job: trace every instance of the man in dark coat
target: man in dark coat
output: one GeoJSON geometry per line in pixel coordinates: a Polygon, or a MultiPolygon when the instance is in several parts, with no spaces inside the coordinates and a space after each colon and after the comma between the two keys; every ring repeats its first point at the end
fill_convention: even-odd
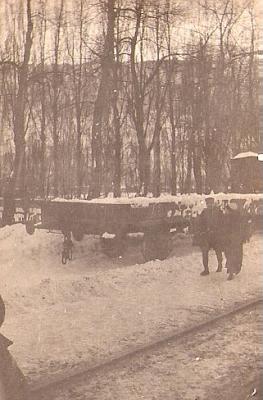
{"type": "Polygon", "coordinates": [[[208,259],[209,250],[214,249],[216,253],[218,264],[217,272],[222,272],[222,265],[223,235],[221,231],[222,225],[223,213],[215,203],[214,198],[208,197],[206,200],[206,208],[202,212],[199,217],[198,225],[199,225],[197,236],[198,237],[197,241],[200,248],[202,252],[202,258],[204,269],[201,273],[201,276],[205,276],[209,274],[208,259]]]}
{"type": "MultiPolygon", "coordinates": [[[[1,334],[0,335],[0,400],[28,400],[29,398],[26,381],[24,376],[7,348],[14,343],[1,334]]],[[[5,318],[5,305],[1,296],[0,297],[0,328],[5,318]]]]}
{"type": "Polygon", "coordinates": [[[243,244],[246,239],[247,226],[245,218],[240,209],[240,205],[238,201],[231,200],[228,206],[224,217],[225,241],[225,246],[226,265],[228,276],[228,280],[232,280],[234,278],[234,274],[237,274],[241,271],[243,258],[243,244]]]}

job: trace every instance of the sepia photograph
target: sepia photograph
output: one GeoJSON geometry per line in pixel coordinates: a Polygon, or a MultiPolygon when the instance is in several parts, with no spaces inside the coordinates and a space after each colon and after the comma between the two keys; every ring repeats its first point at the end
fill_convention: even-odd
{"type": "Polygon", "coordinates": [[[259,0],[1,0],[0,5],[0,400],[263,400],[263,27],[263,3],[259,0]]]}

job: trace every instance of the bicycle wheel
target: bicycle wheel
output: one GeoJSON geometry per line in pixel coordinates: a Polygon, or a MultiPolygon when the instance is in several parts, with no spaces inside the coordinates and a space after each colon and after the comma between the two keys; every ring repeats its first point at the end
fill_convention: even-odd
{"type": "Polygon", "coordinates": [[[66,253],[63,249],[62,254],[62,264],[64,264],[65,265],[67,261],[68,258],[66,253]]]}

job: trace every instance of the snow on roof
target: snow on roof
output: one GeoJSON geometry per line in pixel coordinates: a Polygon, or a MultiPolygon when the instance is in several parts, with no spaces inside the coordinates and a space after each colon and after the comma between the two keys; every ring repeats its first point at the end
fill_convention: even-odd
{"type": "Polygon", "coordinates": [[[237,154],[236,156],[231,159],[238,159],[250,157],[258,157],[258,153],[256,153],[249,151],[250,152],[245,152],[237,154]]]}

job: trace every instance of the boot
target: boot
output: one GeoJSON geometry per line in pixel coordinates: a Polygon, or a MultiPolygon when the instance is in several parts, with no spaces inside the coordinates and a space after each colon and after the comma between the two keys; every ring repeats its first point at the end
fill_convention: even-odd
{"type": "Polygon", "coordinates": [[[209,274],[209,270],[205,270],[200,273],[201,276],[205,276],[209,274]]]}
{"type": "Polygon", "coordinates": [[[234,278],[234,274],[233,273],[229,273],[229,275],[227,279],[228,280],[233,280],[234,278]]]}
{"type": "Polygon", "coordinates": [[[238,275],[241,271],[241,266],[239,266],[236,271],[236,275],[238,275]]]}

